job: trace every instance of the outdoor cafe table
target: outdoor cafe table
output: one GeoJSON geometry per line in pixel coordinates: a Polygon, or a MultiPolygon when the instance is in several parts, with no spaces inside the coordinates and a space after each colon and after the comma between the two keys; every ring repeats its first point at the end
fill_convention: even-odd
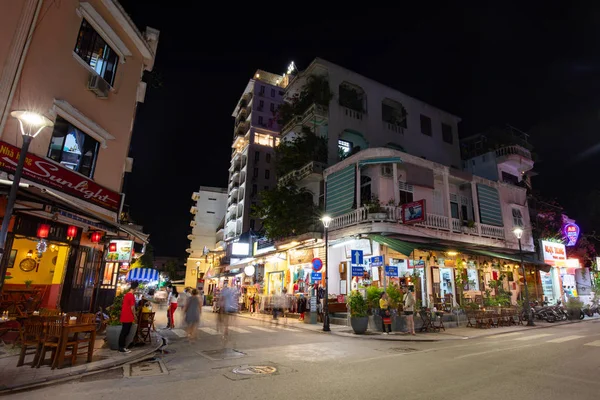
{"type": "Polygon", "coordinates": [[[69,324],[67,320],[63,327],[58,354],[55,360],[53,367],[61,368],[64,361],[64,356],[68,340],[70,334],[75,334],[76,336],[80,333],[91,333],[90,342],[88,346],[87,363],[92,361],[96,332],[96,328],[95,324],[69,324]]]}

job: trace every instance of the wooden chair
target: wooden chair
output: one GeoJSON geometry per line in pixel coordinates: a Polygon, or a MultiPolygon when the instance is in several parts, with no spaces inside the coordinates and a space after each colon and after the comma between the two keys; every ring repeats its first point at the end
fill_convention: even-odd
{"type": "MultiPolygon", "coordinates": [[[[56,361],[58,357],[58,351],[61,341],[65,319],[61,315],[56,317],[46,317],[47,324],[41,349],[41,353],[38,362],[38,369],[45,361],[46,351],[50,348],[52,353],[51,360],[52,370],[56,367],[56,361]]],[[[71,363],[73,364],[76,358],[76,347],[77,343],[74,341],[68,341],[67,344],[66,349],[71,351],[71,363]]]]}
{"type": "Polygon", "coordinates": [[[44,331],[44,322],[42,317],[30,317],[29,319],[25,320],[20,331],[20,336],[21,350],[17,365],[17,367],[23,366],[27,350],[35,349],[35,355],[31,367],[32,368],[37,366],[40,353],[41,342],[44,331]]]}
{"type": "Polygon", "coordinates": [[[142,342],[151,343],[151,332],[153,328],[155,312],[148,313],[141,313],[138,322],[138,330],[137,335],[142,342]]]}
{"type": "MultiPolygon", "coordinates": [[[[94,343],[91,342],[91,332],[82,334],[82,333],[72,339],[74,341],[77,343],[74,351],[77,355],[81,355],[86,354],[89,349],[89,346],[94,346],[94,343]],[[85,349],[86,353],[80,353],[78,350],[82,348],[85,349]]],[[[96,321],[95,320],[95,314],[91,313],[82,313],[79,318],[77,322],[80,324],[95,325],[96,321]]]]}
{"type": "Polygon", "coordinates": [[[40,309],[40,316],[57,316],[61,314],[61,313],[60,309],[47,309],[44,308],[40,309]]]}

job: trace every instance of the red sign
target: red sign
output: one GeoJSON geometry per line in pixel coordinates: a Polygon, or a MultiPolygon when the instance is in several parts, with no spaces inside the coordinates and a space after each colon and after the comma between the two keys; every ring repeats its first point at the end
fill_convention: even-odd
{"type": "Polygon", "coordinates": [[[406,224],[407,223],[417,223],[425,221],[426,213],[425,200],[419,200],[414,202],[402,205],[402,222],[406,224]]]}
{"type": "MultiPolygon", "coordinates": [[[[76,197],[109,210],[118,212],[122,196],[118,193],[105,188],[97,184],[91,180],[61,166],[53,161],[42,158],[28,152],[25,163],[23,173],[24,178],[31,181],[76,197]]],[[[0,141],[0,170],[10,173],[14,173],[17,165],[20,154],[20,149],[7,143],[0,141]]]]}

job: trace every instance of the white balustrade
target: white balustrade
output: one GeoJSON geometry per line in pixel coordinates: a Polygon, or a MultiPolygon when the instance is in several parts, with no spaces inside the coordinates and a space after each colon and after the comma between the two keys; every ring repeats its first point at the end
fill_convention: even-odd
{"type": "Polygon", "coordinates": [[[490,237],[500,239],[505,239],[505,232],[504,227],[500,227],[483,224],[481,224],[481,235],[486,237],[490,237]]]}

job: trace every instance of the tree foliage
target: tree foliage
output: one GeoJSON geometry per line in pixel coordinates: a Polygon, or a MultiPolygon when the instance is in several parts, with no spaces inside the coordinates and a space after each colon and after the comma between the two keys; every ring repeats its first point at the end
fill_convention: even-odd
{"type": "Polygon", "coordinates": [[[308,129],[303,129],[302,133],[291,140],[282,140],[275,150],[276,162],[276,174],[280,177],[296,169],[298,169],[313,161],[327,163],[327,138],[320,137],[308,129]]]}
{"type": "Polygon", "coordinates": [[[311,105],[316,104],[327,107],[333,96],[326,77],[317,75],[309,75],[300,92],[292,98],[285,102],[278,108],[277,115],[278,124],[285,125],[295,117],[302,115],[311,105]]]}
{"type": "Polygon", "coordinates": [[[265,235],[270,239],[275,240],[302,234],[317,229],[317,225],[319,216],[319,209],[313,202],[312,194],[308,190],[291,185],[289,186],[278,186],[273,189],[261,192],[260,195],[260,203],[252,207],[252,216],[261,219],[265,235]]]}
{"type": "Polygon", "coordinates": [[[145,253],[140,257],[136,260],[132,266],[132,268],[153,268],[154,264],[154,254],[153,247],[149,242],[146,246],[145,253]]]}

